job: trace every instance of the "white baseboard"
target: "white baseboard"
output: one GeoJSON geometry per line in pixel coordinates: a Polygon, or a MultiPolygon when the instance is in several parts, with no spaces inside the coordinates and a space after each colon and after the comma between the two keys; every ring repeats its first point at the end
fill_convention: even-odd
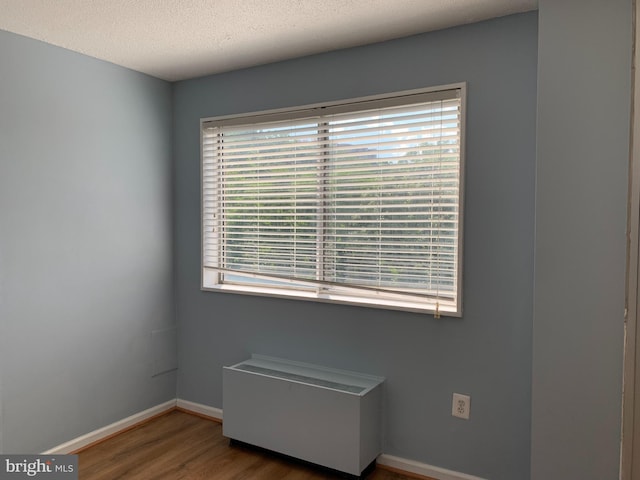
{"type": "MultiPolygon", "coordinates": [[[[176,407],[217,420],[223,421],[223,410],[221,409],[181,399],[174,399],[143,411],[57,446],[42,453],[46,455],[61,454],[67,454],[127,429],[132,426],[156,415],[172,410],[176,407]]],[[[479,477],[457,472],[386,454],[381,454],[377,459],[377,463],[381,465],[439,480],[485,480],[479,477]]]]}
{"type": "Polygon", "coordinates": [[[91,432],[64,443],[42,453],[43,454],[66,454],[70,453],[109,436],[120,432],[131,426],[141,422],[149,418],[173,409],[176,405],[175,399],[153,407],[91,432]]]}
{"type": "Polygon", "coordinates": [[[202,404],[197,403],[181,399],[176,399],[176,406],[179,408],[211,418],[219,421],[223,421],[223,413],[222,409],[220,409],[202,404]]]}
{"type": "Polygon", "coordinates": [[[407,472],[433,478],[439,480],[484,480],[482,478],[441,468],[418,462],[386,454],[381,454],[377,459],[377,463],[381,465],[390,467],[407,472]]]}

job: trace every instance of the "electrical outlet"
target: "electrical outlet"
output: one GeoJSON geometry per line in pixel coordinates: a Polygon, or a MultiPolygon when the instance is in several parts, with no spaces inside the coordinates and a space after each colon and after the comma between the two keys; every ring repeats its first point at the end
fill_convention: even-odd
{"type": "Polygon", "coordinates": [[[457,393],[453,393],[452,408],[452,416],[464,419],[469,419],[470,411],[470,396],[457,393]]]}

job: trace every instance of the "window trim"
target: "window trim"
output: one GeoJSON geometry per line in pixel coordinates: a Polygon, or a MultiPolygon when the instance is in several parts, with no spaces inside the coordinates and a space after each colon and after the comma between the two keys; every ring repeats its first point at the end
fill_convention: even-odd
{"type": "Polygon", "coordinates": [[[291,107],[200,118],[200,254],[201,290],[288,299],[309,300],[318,302],[343,304],[356,306],[415,312],[450,317],[463,317],[463,273],[465,170],[466,102],[466,81],[446,85],[409,90],[291,107]],[[440,94],[458,89],[460,102],[460,132],[458,218],[458,243],[456,300],[454,306],[441,305],[438,311],[424,304],[405,300],[379,299],[341,294],[337,297],[329,293],[319,293],[293,289],[285,290],[259,286],[220,284],[212,281],[211,277],[214,273],[206,269],[203,262],[205,245],[204,224],[204,191],[203,187],[204,171],[204,128],[220,125],[230,126],[245,124],[248,118],[261,122],[292,119],[316,113],[318,109],[330,110],[330,113],[340,113],[344,111],[352,111],[354,104],[370,103],[373,107],[390,105],[405,97],[425,96],[437,101],[440,94]]]}

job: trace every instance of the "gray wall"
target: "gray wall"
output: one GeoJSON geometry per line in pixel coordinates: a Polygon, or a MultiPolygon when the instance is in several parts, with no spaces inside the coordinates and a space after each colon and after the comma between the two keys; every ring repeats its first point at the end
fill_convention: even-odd
{"type": "Polygon", "coordinates": [[[152,377],[151,330],[173,325],[171,195],[171,84],[109,64],[0,30],[0,349],[3,452],[29,453],[41,451],[175,397],[176,373],[152,377]]]}
{"type": "Polygon", "coordinates": [[[221,367],[241,360],[254,352],[386,376],[384,452],[496,480],[524,479],[529,477],[533,266],[537,16],[535,12],[408,38],[178,83],[174,87],[176,298],[180,331],[178,397],[222,408],[221,367]],[[464,317],[436,319],[428,315],[200,291],[199,121],[201,117],[256,111],[443,84],[468,81],[466,169],[464,317]],[[451,392],[471,394],[471,421],[451,417],[451,392]]]}
{"type": "Polygon", "coordinates": [[[632,28],[632,1],[540,0],[538,91],[538,133],[533,360],[532,455],[532,480],[555,478],[597,480],[618,478],[619,454],[625,272],[625,241],[629,145],[629,128],[632,28]]]}

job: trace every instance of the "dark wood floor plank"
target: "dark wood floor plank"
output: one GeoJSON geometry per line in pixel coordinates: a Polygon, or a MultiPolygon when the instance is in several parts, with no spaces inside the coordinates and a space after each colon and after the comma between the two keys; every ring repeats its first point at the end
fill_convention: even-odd
{"type": "MultiPolygon", "coordinates": [[[[79,453],[79,480],[307,480],[344,479],[344,476],[314,466],[240,444],[231,444],[222,434],[222,425],[184,412],[174,411],[91,447],[79,453]]],[[[368,476],[366,480],[409,480],[407,476],[377,468],[368,476]]]]}

